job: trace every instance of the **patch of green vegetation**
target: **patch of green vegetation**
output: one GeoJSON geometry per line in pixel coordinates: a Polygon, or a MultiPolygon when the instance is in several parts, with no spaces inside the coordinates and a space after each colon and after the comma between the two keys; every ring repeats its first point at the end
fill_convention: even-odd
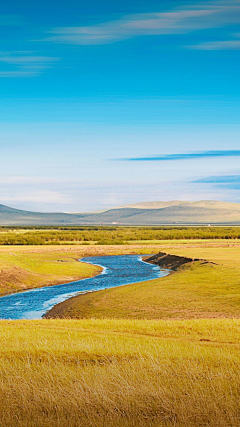
{"type": "Polygon", "coordinates": [[[0,295],[36,287],[46,286],[64,283],[92,276],[99,273],[101,270],[99,267],[77,261],[77,254],[73,251],[53,247],[49,251],[47,247],[42,248],[34,247],[29,250],[20,249],[13,246],[11,250],[0,251],[0,295]]]}
{"type": "Polygon", "coordinates": [[[113,245],[130,244],[140,242],[147,244],[150,242],[160,242],[166,240],[181,240],[185,239],[190,240],[202,239],[206,240],[211,239],[228,239],[232,240],[240,239],[240,227],[115,227],[95,226],[93,227],[49,227],[45,230],[44,227],[32,227],[28,228],[22,227],[0,227],[0,245],[35,245],[78,244],[80,243],[85,244],[89,242],[100,245],[113,245]]]}

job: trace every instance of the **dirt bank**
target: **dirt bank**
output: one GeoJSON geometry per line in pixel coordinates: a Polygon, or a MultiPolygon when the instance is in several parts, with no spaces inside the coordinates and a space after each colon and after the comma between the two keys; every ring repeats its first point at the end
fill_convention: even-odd
{"type": "Polygon", "coordinates": [[[199,259],[189,258],[175,255],[171,255],[163,252],[159,252],[159,253],[150,257],[146,258],[144,258],[144,261],[160,266],[162,268],[166,269],[170,269],[174,271],[176,270],[183,265],[189,263],[196,261],[199,261],[199,259]]]}

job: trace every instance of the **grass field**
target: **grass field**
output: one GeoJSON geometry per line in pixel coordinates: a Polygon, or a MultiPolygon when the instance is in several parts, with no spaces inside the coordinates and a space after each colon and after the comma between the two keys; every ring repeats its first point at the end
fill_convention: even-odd
{"type": "Polygon", "coordinates": [[[144,247],[138,244],[130,246],[102,246],[104,247],[91,245],[87,246],[64,246],[59,245],[55,246],[4,246],[0,247],[0,295],[11,293],[37,287],[53,285],[65,283],[92,276],[99,273],[102,270],[98,267],[78,262],[81,257],[109,254],[110,255],[125,253],[155,253],[158,249],[156,245],[148,245],[144,247]]]}
{"type": "MultiPolygon", "coordinates": [[[[239,241],[202,240],[180,241],[164,241],[161,245],[89,246],[62,247],[44,246],[1,248],[0,261],[13,266],[18,263],[24,271],[31,268],[31,272],[49,279],[54,273],[56,278],[87,274],[86,270],[80,270],[85,265],[74,261],[82,256],[129,253],[156,253],[162,249],[169,253],[208,260],[209,264],[197,262],[185,267],[165,278],[84,295],[68,301],[61,310],[61,315],[80,319],[45,319],[37,321],[0,321],[0,399],[0,426],[9,427],[216,427],[235,427],[240,425],[240,374],[239,370],[240,356],[240,246],[239,241]]],[[[88,274],[96,274],[96,270],[90,270],[88,274]]]]}
{"type": "Polygon", "coordinates": [[[99,268],[90,265],[77,262],[79,258],[87,256],[92,256],[130,254],[153,254],[159,252],[159,250],[169,251],[181,248],[190,249],[190,255],[192,248],[199,248],[200,254],[203,258],[205,249],[210,248],[223,248],[240,247],[240,240],[212,239],[203,240],[197,239],[195,240],[179,240],[147,241],[143,244],[137,241],[132,244],[122,245],[54,245],[0,246],[0,295],[1,295],[37,287],[53,285],[69,282],[94,275],[99,273],[99,268]]]}
{"type": "Polygon", "coordinates": [[[240,354],[239,350],[240,320],[217,319],[180,321],[132,320],[104,319],[106,320],[77,320],[1,321],[0,340],[5,345],[0,348],[0,425],[6,427],[116,427],[139,427],[184,426],[237,427],[239,423],[240,354]]]}
{"type": "Polygon", "coordinates": [[[55,307],[50,314],[51,316],[73,318],[102,318],[106,317],[125,318],[170,319],[209,318],[223,318],[240,317],[240,246],[222,247],[220,243],[216,246],[201,242],[195,243],[187,247],[182,244],[175,244],[175,248],[167,248],[168,253],[207,260],[208,264],[200,261],[192,264],[183,266],[180,270],[169,276],[154,280],[86,294],[64,302],[55,307]]]}
{"type": "Polygon", "coordinates": [[[44,247],[13,247],[0,249],[0,295],[36,287],[45,286],[73,281],[79,279],[91,276],[97,274],[101,268],[77,262],[77,253],[73,251],[68,251],[63,248],[57,248],[51,247],[51,250],[44,247]]]}

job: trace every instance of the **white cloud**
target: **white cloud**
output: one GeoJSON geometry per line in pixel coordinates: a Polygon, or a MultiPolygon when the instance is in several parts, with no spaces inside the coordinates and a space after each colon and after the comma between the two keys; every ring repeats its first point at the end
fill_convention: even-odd
{"type": "Polygon", "coordinates": [[[189,46],[187,47],[191,49],[202,50],[239,50],[240,48],[240,40],[238,40],[240,37],[240,33],[231,34],[233,35],[231,36],[236,38],[235,39],[229,40],[224,40],[211,42],[207,42],[196,45],[189,46]]]}
{"type": "Polygon", "coordinates": [[[56,58],[51,57],[35,56],[15,56],[7,55],[5,56],[1,56],[0,58],[0,62],[3,62],[11,64],[15,64],[20,65],[25,64],[29,65],[30,64],[36,64],[47,63],[51,62],[56,61],[56,58]]]}
{"type": "Polygon", "coordinates": [[[50,67],[50,65],[58,60],[58,58],[41,56],[34,55],[32,52],[0,52],[0,62],[11,66],[11,69],[0,71],[0,77],[29,77],[29,76],[33,77],[38,75],[44,70],[50,67]]]}
{"type": "Polygon", "coordinates": [[[197,45],[189,46],[188,47],[192,49],[199,50],[240,50],[240,40],[227,40],[229,41],[224,41],[208,42],[197,45]]]}
{"type": "Polygon", "coordinates": [[[218,1],[216,2],[207,2],[196,4],[190,7],[183,7],[164,13],[151,13],[132,15],[128,15],[118,20],[103,23],[94,26],[57,28],[52,31],[53,35],[46,40],[54,42],[84,45],[98,45],[110,43],[139,36],[148,35],[179,34],[209,28],[214,28],[236,23],[240,23],[240,1],[218,1]]]}

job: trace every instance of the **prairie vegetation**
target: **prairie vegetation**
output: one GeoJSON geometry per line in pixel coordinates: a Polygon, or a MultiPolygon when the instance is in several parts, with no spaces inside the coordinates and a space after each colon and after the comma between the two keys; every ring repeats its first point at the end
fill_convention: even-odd
{"type": "Polygon", "coordinates": [[[213,247],[207,246],[201,242],[188,247],[175,244],[175,248],[168,248],[167,252],[172,254],[196,258],[205,260],[186,264],[171,275],[158,279],[86,294],[66,301],[53,308],[48,316],[74,318],[106,318],[113,317],[117,318],[178,319],[201,318],[223,318],[240,317],[240,246],[226,247],[217,246],[213,247]]]}
{"type": "Polygon", "coordinates": [[[82,256],[131,253],[156,253],[162,250],[172,254],[207,260],[186,265],[168,277],[89,294],[69,300],[61,311],[61,315],[73,319],[45,319],[37,321],[0,321],[0,364],[0,425],[6,427],[228,427],[236,427],[240,424],[239,405],[240,375],[239,371],[240,355],[239,347],[240,337],[240,242],[236,240],[204,240],[162,240],[158,243],[117,245],[29,246],[2,246],[0,252],[0,269],[17,266],[32,274],[36,274],[43,277],[48,280],[59,273],[57,280],[75,275],[96,274],[96,270],[80,270],[87,266],[74,261],[82,256]]]}
{"type": "Polygon", "coordinates": [[[116,245],[141,243],[146,245],[150,242],[160,242],[164,240],[203,239],[240,239],[240,227],[106,227],[51,227],[46,229],[43,227],[36,227],[28,228],[20,227],[16,228],[6,227],[0,227],[0,245],[32,245],[81,244],[116,245]]]}
{"type": "Polygon", "coordinates": [[[168,427],[172,426],[185,427],[235,427],[239,425],[239,396],[240,380],[239,365],[240,361],[239,342],[240,320],[229,320],[225,319],[180,321],[144,320],[81,320],[1,321],[0,340],[5,345],[0,348],[0,393],[1,397],[0,414],[1,425],[5,427],[116,427],[168,427]]]}
{"type": "Polygon", "coordinates": [[[143,244],[139,242],[123,245],[52,245],[16,245],[6,246],[4,245],[0,247],[0,295],[32,288],[37,287],[53,285],[69,282],[92,276],[99,273],[100,269],[92,265],[79,263],[78,260],[83,257],[92,256],[129,254],[152,254],[157,253],[161,250],[168,251],[184,248],[191,258],[192,248],[199,249],[197,258],[203,258],[205,249],[210,248],[236,248],[240,245],[240,241],[227,239],[195,240],[191,240],[147,241],[143,244]]]}
{"type": "Polygon", "coordinates": [[[47,286],[65,283],[96,275],[101,271],[100,267],[95,266],[78,262],[80,258],[88,256],[111,255],[137,253],[135,254],[148,253],[155,253],[159,250],[156,245],[151,245],[143,246],[139,245],[117,246],[95,246],[91,245],[85,246],[84,245],[64,246],[60,245],[56,246],[3,246],[0,249],[0,295],[32,288],[36,287],[47,286]]]}
{"type": "Polygon", "coordinates": [[[59,248],[51,247],[52,251],[48,248],[30,247],[21,248],[12,246],[11,248],[2,248],[0,251],[0,295],[36,287],[46,286],[68,282],[98,274],[101,270],[99,267],[77,262],[77,257],[79,257],[76,252],[59,248]]]}

